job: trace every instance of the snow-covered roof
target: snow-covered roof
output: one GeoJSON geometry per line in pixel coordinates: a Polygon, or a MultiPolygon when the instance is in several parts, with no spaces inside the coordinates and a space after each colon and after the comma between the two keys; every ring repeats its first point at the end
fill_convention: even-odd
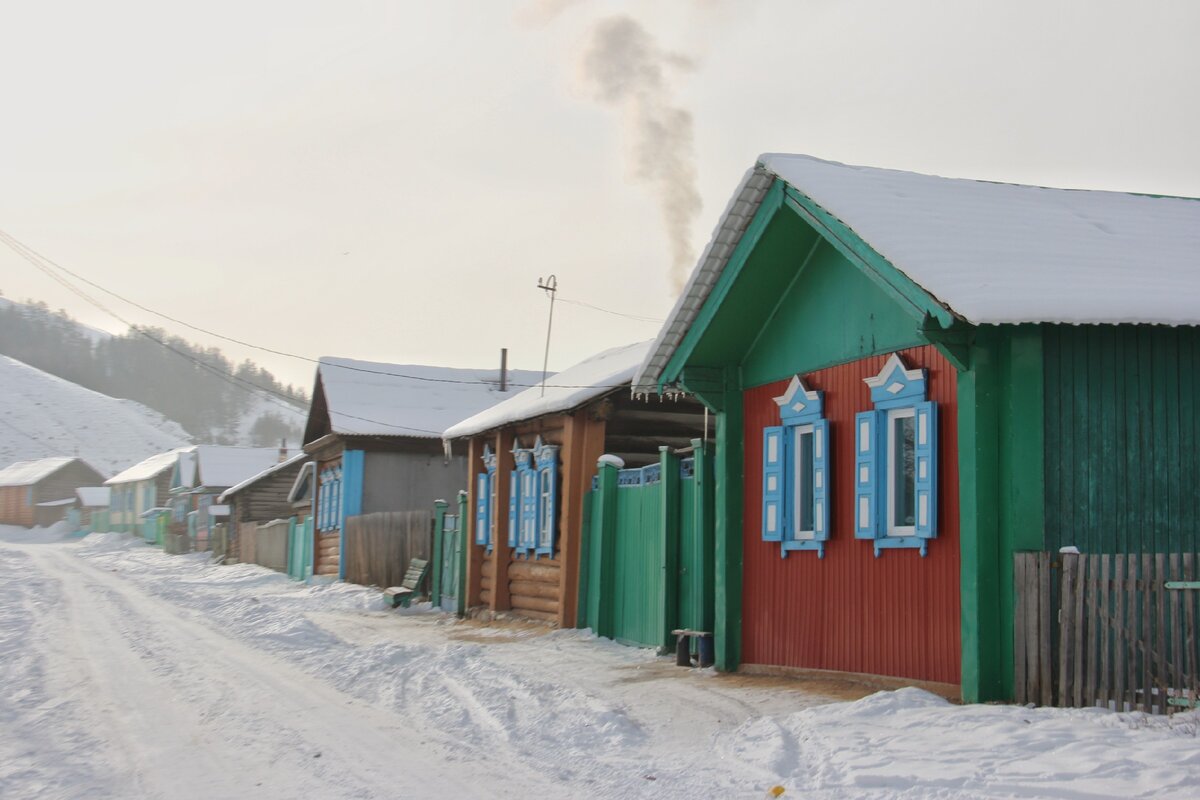
{"type": "Polygon", "coordinates": [[[179,454],[193,451],[195,446],[187,446],[154,455],[130,467],[105,481],[105,486],[111,486],[126,483],[153,479],[167,469],[172,469],[178,460],[179,454]]]}
{"type": "Polygon", "coordinates": [[[518,370],[508,371],[509,390],[500,393],[498,370],[468,369],[392,364],[325,357],[320,360],[318,371],[329,412],[332,431],[339,434],[437,438],[449,426],[511,396],[519,387],[531,385],[541,379],[541,373],[518,370]]]}
{"type": "Polygon", "coordinates": [[[72,457],[51,457],[42,459],[16,462],[0,471],[0,486],[24,486],[36,483],[76,460],[72,457]]]}
{"type": "Polygon", "coordinates": [[[44,507],[48,508],[53,507],[60,507],[73,505],[77,500],[73,497],[56,500],[39,502],[35,505],[38,507],[44,507]]]}
{"type": "Polygon", "coordinates": [[[775,178],[779,178],[848,227],[873,250],[953,314],[973,324],[1038,322],[1088,324],[1140,323],[1178,325],[1200,324],[1200,200],[1102,191],[1060,189],[949,178],[825,161],[804,155],[765,154],[745,176],[721,218],[711,240],[635,382],[638,391],[653,390],[663,369],[696,317],[775,178]]]}
{"type": "Polygon", "coordinates": [[[261,448],[206,445],[197,445],[194,450],[197,471],[192,484],[212,488],[228,487],[236,485],[247,478],[258,474],[278,463],[279,449],[274,447],[261,448]]]}
{"type": "Polygon", "coordinates": [[[99,487],[77,487],[75,491],[80,504],[85,507],[109,507],[111,490],[106,486],[99,487]]]}
{"type": "Polygon", "coordinates": [[[279,471],[292,466],[309,458],[308,454],[302,451],[282,462],[277,463],[245,479],[223,492],[218,499],[222,503],[242,490],[279,471]]]}
{"type": "Polygon", "coordinates": [[[651,342],[647,341],[605,350],[567,369],[548,380],[544,393],[540,383],[450,427],[443,434],[443,438],[452,439],[470,436],[516,422],[530,419],[547,414],[569,411],[589,401],[630,383],[636,370],[648,352],[651,342]]]}

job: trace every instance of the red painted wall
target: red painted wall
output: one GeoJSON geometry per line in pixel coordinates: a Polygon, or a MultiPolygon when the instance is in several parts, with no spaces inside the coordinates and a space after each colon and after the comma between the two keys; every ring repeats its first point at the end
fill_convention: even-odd
{"type": "Polygon", "coordinates": [[[938,534],[924,559],[916,549],[885,550],[875,559],[871,541],[853,539],[854,415],[871,408],[869,389],[862,380],[878,373],[888,357],[879,356],[802,375],[807,388],[825,391],[825,416],[830,420],[834,504],[831,509],[831,537],[823,560],[811,551],[792,552],[782,559],[779,544],[761,541],[762,428],[780,424],[778,408],[772,398],[784,392],[787,380],[753,388],[744,393],[745,466],[742,663],[869,673],[958,684],[960,680],[959,536],[956,375],[952,366],[931,346],[899,351],[907,367],[926,367],[930,399],[939,403],[939,452],[938,534]]]}

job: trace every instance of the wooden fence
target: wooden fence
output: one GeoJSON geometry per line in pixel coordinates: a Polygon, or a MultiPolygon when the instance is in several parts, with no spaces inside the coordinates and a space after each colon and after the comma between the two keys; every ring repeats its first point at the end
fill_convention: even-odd
{"type": "Polygon", "coordinates": [[[1196,588],[1196,554],[1085,554],[1017,553],[1014,562],[1016,609],[1014,632],[1015,692],[1017,702],[1076,707],[1094,706],[1159,713],[1194,706],[1200,694],[1200,651],[1197,639],[1200,593],[1196,588]]]}
{"type": "Polygon", "coordinates": [[[433,559],[433,517],[431,511],[381,512],[346,518],[345,552],[341,555],[346,559],[345,581],[384,588],[399,585],[411,558],[433,559]]]}

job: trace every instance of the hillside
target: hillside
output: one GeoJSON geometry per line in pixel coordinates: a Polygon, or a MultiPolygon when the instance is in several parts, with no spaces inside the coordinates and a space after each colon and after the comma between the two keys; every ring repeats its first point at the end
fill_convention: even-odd
{"type": "Polygon", "coordinates": [[[0,297],[0,353],[37,369],[105,395],[133,400],[180,424],[198,443],[269,446],[286,438],[292,446],[298,445],[308,406],[304,387],[283,386],[271,373],[248,360],[235,364],[216,348],[200,346],[158,328],[132,329],[121,335],[113,335],[82,324],[36,301],[16,302],[0,297]]]}
{"type": "Polygon", "coordinates": [[[103,474],[111,474],[153,454],[191,443],[191,438],[178,424],[134,401],[113,398],[81,387],[4,356],[0,356],[0,467],[16,461],[57,455],[80,456],[103,474]]]}

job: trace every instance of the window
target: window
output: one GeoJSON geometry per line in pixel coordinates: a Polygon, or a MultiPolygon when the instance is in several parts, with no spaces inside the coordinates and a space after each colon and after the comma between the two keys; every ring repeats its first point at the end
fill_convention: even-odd
{"type": "Polygon", "coordinates": [[[488,553],[493,549],[492,522],[494,518],[495,500],[495,477],[498,459],[489,446],[485,445],[482,457],[485,470],[476,476],[476,492],[475,499],[476,509],[475,532],[475,543],[486,548],[488,553]]]}
{"type": "Polygon", "coordinates": [[[893,354],[878,375],[865,380],[871,391],[873,410],[859,413],[856,417],[855,538],[873,539],[876,557],[883,549],[918,548],[923,556],[927,554],[928,541],[936,537],[937,453],[937,404],[926,400],[926,374],[924,369],[907,370],[898,355],[893,354]]]}
{"type": "Polygon", "coordinates": [[[322,470],[319,476],[319,486],[317,502],[317,529],[322,532],[334,530],[340,530],[341,520],[341,506],[342,468],[339,466],[322,470]]]}
{"type": "Polygon", "coordinates": [[[515,466],[510,485],[509,512],[509,545],[520,555],[537,558],[543,555],[553,558],[556,541],[557,523],[558,464],[558,446],[545,444],[539,436],[532,449],[523,449],[516,440],[512,451],[515,466]]]}
{"type": "Polygon", "coordinates": [[[763,513],[762,536],[765,541],[780,542],[783,557],[791,550],[816,550],[821,559],[830,530],[830,509],[828,501],[829,451],[829,424],[823,417],[823,393],[806,389],[799,377],[795,375],[784,394],[774,399],[779,407],[782,425],[764,428],[763,471],[763,513]]]}

